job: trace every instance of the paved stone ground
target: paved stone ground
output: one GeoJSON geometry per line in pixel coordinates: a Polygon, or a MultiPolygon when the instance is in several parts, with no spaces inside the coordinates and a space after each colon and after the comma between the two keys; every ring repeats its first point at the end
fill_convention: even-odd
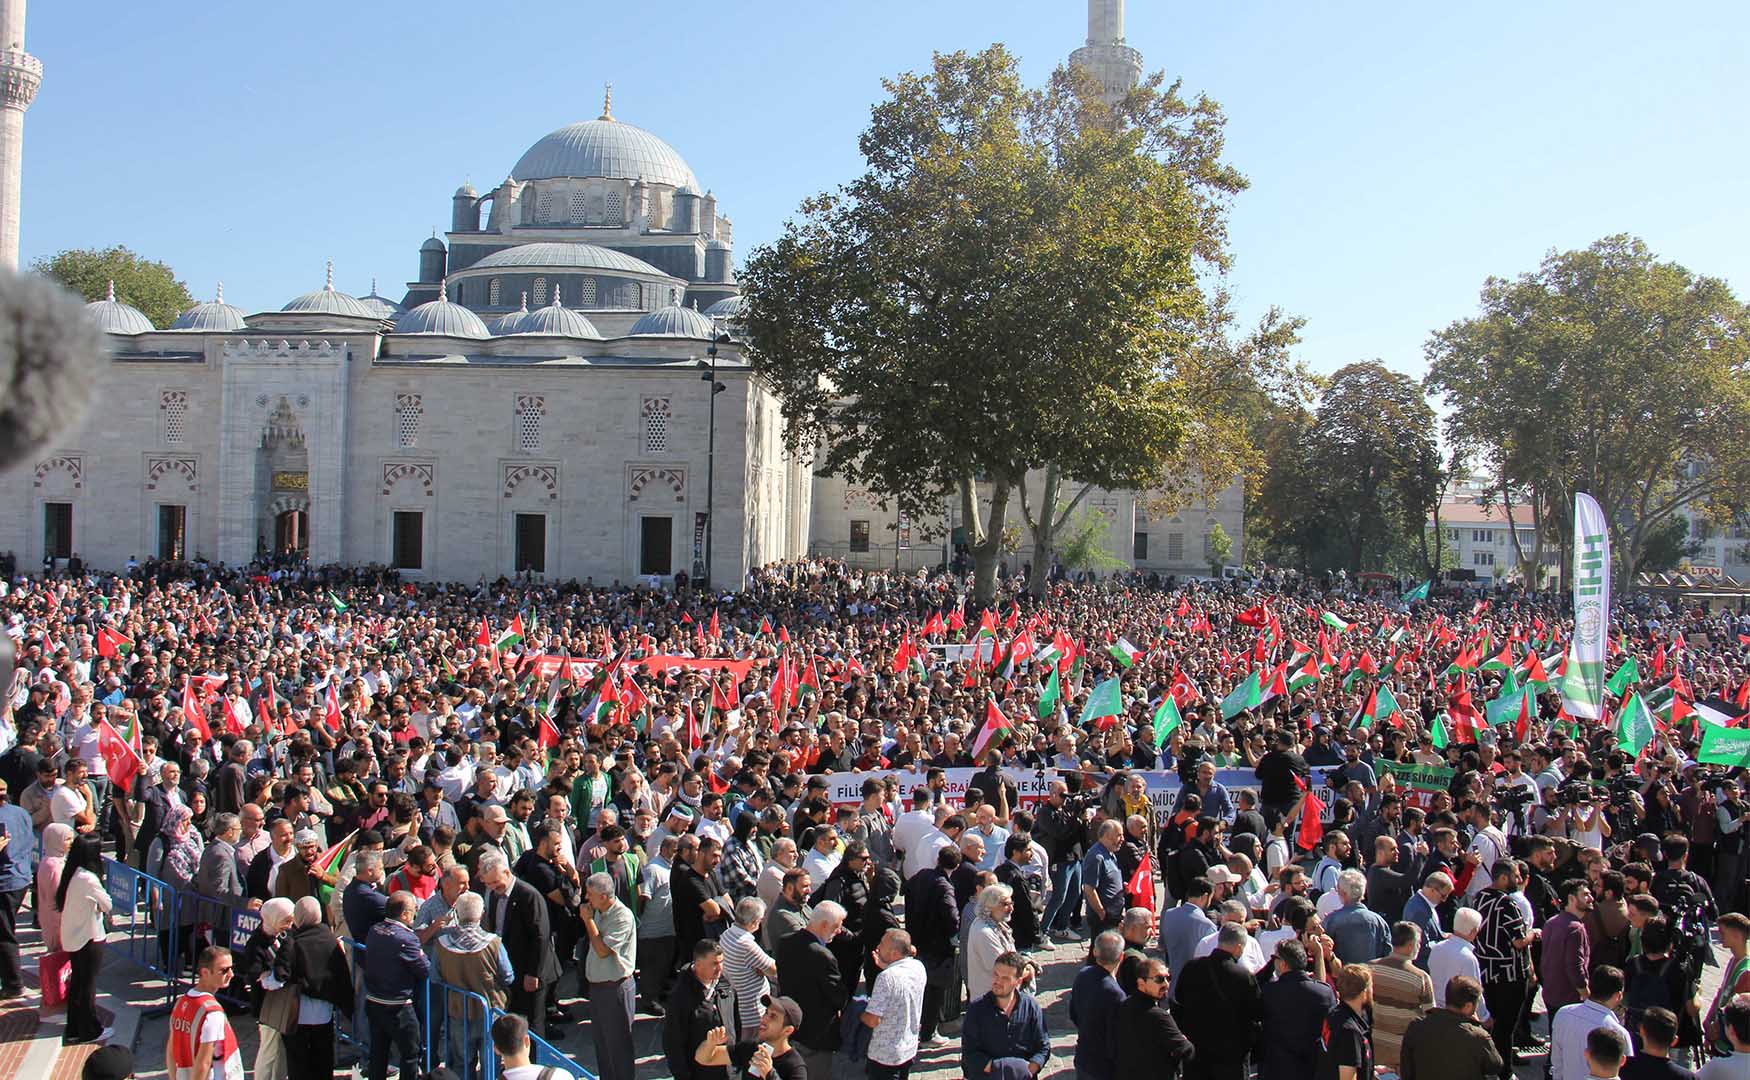
{"type": "MultiPolygon", "coordinates": [[[[41,951],[33,930],[21,926],[29,991],[27,997],[0,1011],[0,1080],[74,1080],[89,1048],[59,1048],[61,1024],[57,1015],[38,1020],[35,980],[36,958],[41,951]]],[[[137,1056],[137,1076],[148,1080],[162,1080],[167,1015],[149,1015],[165,1003],[163,984],[113,951],[106,960],[99,979],[99,1004],[117,1013],[116,1030],[130,1043],[137,1056]]],[[[1050,1078],[1075,1076],[1072,1062],[1075,1033],[1068,1014],[1068,989],[1085,953],[1085,942],[1065,942],[1039,951],[1034,958],[1042,965],[1040,995],[1052,1035],[1053,1057],[1042,1076],[1050,1078]]],[[[640,1016],[634,1028],[640,1078],[662,1078],[670,1075],[661,1052],[660,1020],[640,1016]]],[[[960,1075],[957,1039],[951,1045],[925,1053],[911,1075],[928,1080],[943,1080],[960,1075]]],[[[594,1055],[588,1023],[581,1019],[560,1027],[564,1037],[554,1043],[586,1069],[593,1069],[594,1055]]],[[[246,1067],[252,1069],[256,1043],[254,1023],[242,1017],[234,1022],[246,1067]]],[[[1542,1080],[1544,1063],[1541,1058],[1522,1064],[1517,1071],[1520,1080],[1542,1080]]],[[[1703,981],[1704,1001],[1710,999],[1721,975],[1720,967],[1707,968],[1703,981]]],[[[570,1000],[571,981],[568,975],[561,994],[578,1017],[586,1015],[583,1003],[570,1000]]],[[[343,1044],[340,1053],[343,1063],[352,1056],[343,1044]]],[[[952,1024],[944,1032],[952,1037],[958,1028],[952,1024]]]]}

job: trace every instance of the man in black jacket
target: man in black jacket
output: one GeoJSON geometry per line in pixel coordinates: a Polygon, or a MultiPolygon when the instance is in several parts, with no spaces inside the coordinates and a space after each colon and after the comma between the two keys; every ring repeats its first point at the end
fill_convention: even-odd
{"type": "Polygon", "coordinates": [[[1298,800],[1302,789],[1297,781],[1306,782],[1310,777],[1310,768],[1305,758],[1295,750],[1295,738],[1291,730],[1277,730],[1273,747],[1259,762],[1253,773],[1260,782],[1260,808],[1267,819],[1273,814],[1286,815],[1298,800]]]}
{"type": "MultiPolygon", "coordinates": [[[[481,856],[477,877],[487,892],[487,924],[500,936],[511,961],[514,977],[508,996],[509,1009],[526,1017],[537,1037],[547,1038],[547,1000],[552,987],[561,975],[558,956],[553,944],[546,899],[530,884],[514,876],[500,853],[489,851],[481,856]]],[[[563,1033],[555,1033],[552,1038],[563,1038],[563,1033]]]]}
{"type": "Polygon", "coordinates": [[[1336,1005],[1335,995],[1327,984],[1308,975],[1308,954],[1302,941],[1290,938],[1278,944],[1273,961],[1276,978],[1263,988],[1260,1001],[1264,1029],[1271,1033],[1264,1042],[1259,1080],[1294,1080],[1307,1074],[1309,1062],[1316,1060],[1324,1019],[1336,1005]]]}
{"type": "Polygon", "coordinates": [[[919,1038],[926,1044],[936,1039],[949,981],[958,978],[956,959],[958,945],[960,908],[956,903],[950,875],[961,863],[960,853],[954,847],[944,847],[938,853],[936,867],[920,871],[907,882],[904,889],[906,927],[928,976],[923,999],[919,1038]]]}
{"type": "Polygon", "coordinates": [[[1172,1080],[1179,1075],[1181,1066],[1195,1058],[1195,1048],[1182,1032],[1166,1004],[1169,982],[1167,965],[1158,958],[1151,958],[1142,963],[1134,984],[1124,988],[1129,996],[1119,1009],[1109,1030],[1114,1041],[1115,1075],[1121,1077],[1149,1076],[1172,1080]]]}
{"type": "Polygon", "coordinates": [[[1041,920],[1042,933],[1064,934],[1079,917],[1081,894],[1080,869],[1086,835],[1085,821],[1079,813],[1071,809],[1067,802],[1068,786],[1061,781],[1054,781],[1046,801],[1038,807],[1034,839],[1043,846],[1048,856],[1051,881],[1051,898],[1041,920]]]}
{"type": "Polygon", "coordinates": [[[781,941],[776,959],[786,995],[803,1006],[802,1022],[791,1037],[791,1044],[801,1055],[810,1080],[832,1080],[834,1053],[841,1044],[840,1018],[849,994],[830,944],[844,925],[845,909],[831,900],[816,904],[808,924],[781,941]]]}
{"type": "Polygon", "coordinates": [[[1183,970],[1178,983],[1174,1015],[1181,1029],[1196,1048],[1192,1076],[1206,1080],[1246,1080],[1247,1060],[1258,1038],[1260,1015],[1260,993],[1255,977],[1239,962],[1248,938],[1242,924],[1224,923],[1218,932],[1217,947],[1211,954],[1192,960],[1183,970]]]}
{"type": "Polygon", "coordinates": [[[663,1050],[671,1075],[677,1080],[727,1080],[728,1066],[697,1064],[696,1055],[712,1030],[725,1027],[735,1010],[724,1007],[729,994],[728,982],[722,979],[722,955],[716,941],[702,940],[691,951],[692,962],[680,970],[669,998],[663,1023],[663,1050]]]}

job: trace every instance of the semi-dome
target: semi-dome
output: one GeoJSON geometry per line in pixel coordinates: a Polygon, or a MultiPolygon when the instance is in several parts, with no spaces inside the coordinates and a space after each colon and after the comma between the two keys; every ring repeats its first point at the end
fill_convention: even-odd
{"type": "Polygon", "coordinates": [[[181,313],[172,323],[170,330],[197,332],[229,332],[244,328],[247,315],[240,309],[223,301],[223,286],[221,281],[217,287],[215,299],[199,303],[181,313]]]}
{"type": "Polygon", "coordinates": [[[746,305],[746,299],[739,295],[726,298],[718,301],[706,308],[704,313],[707,318],[717,317],[727,320],[733,320],[741,317],[746,305]]]}
{"type": "Polygon", "coordinates": [[[133,335],[154,331],[154,327],[148,318],[136,308],[116,300],[113,279],[109,284],[106,299],[88,303],[85,308],[86,313],[101,331],[112,334],[133,335]]]}
{"type": "Polygon", "coordinates": [[[332,262],[327,265],[327,279],[323,289],[301,295],[288,302],[281,310],[290,313],[315,313],[372,319],[377,317],[373,312],[353,296],[335,290],[333,286],[332,262]]]}
{"type": "Polygon", "coordinates": [[[601,335],[588,319],[578,311],[563,307],[556,288],[553,301],[548,305],[524,314],[509,333],[517,335],[538,335],[601,340],[601,335]]]}
{"type": "Polygon", "coordinates": [[[520,320],[529,313],[527,302],[529,296],[525,290],[522,294],[519,309],[507,313],[487,323],[489,333],[494,336],[501,336],[514,333],[520,320]]]}
{"type": "Polygon", "coordinates": [[[651,312],[638,320],[631,329],[630,336],[670,336],[710,340],[713,336],[713,325],[711,320],[694,309],[673,305],[669,305],[651,312]]]}
{"type": "Polygon", "coordinates": [[[541,242],[516,246],[497,251],[466,267],[467,271],[490,269],[579,269],[641,274],[668,277],[665,272],[650,264],[624,253],[590,244],[554,242],[541,242]]]}
{"type": "Polygon", "coordinates": [[[424,334],[463,338],[483,339],[490,336],[486,326],[474,312],[447,299],[447,281],[440,283],[439,297],[404,312],[395,318],[393,332],[397,334],[424,334]]]}
{"type": "Polygon", "coordinates": [[[606,178],[637,180],[694,190],[700,187],[689,165],[669,144],[650,132],[615,120],[605,113],[602,119],[571,124],[549,133],[528,149],[511,170],[511,177],[519,181],[561,178],[606,178]]]}

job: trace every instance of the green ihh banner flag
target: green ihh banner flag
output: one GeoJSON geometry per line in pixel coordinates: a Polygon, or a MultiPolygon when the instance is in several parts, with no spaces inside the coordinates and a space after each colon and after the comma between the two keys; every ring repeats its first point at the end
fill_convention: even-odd
{"type": "Polygon", "coordinates": [[[1728,766],[1750,766],[1750,729],[1727,728],[1710,724],[1702,724],[1703,733],[1697,758],[1701,763],[1728,766]]]}

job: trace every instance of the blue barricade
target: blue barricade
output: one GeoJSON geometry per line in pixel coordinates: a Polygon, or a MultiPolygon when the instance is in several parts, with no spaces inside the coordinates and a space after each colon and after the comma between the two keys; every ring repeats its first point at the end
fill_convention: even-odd
{"type": "Polygon", "coordinates": [[[112,902],[110,931],[105,948],[158,975],[166,983],[166,1005],[172,1004],[182,979],[184,943],[181,922],[181,898],[175,889],[163,881],[110,858],[105,858],[105,885],[112,902]]]}

